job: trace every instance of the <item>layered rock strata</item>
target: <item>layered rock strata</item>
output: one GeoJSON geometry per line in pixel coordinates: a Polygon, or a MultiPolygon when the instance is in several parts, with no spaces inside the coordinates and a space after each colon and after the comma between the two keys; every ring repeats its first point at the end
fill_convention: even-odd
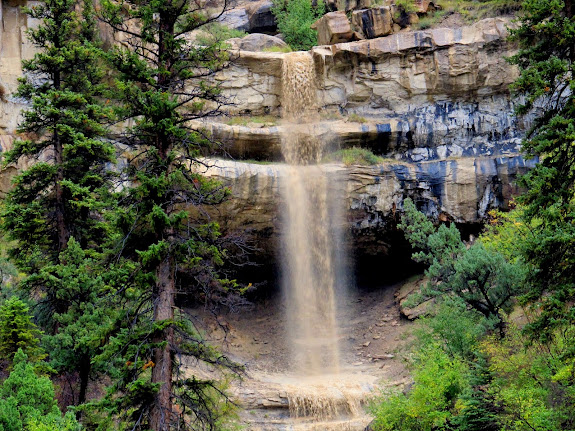
{"type": "MultiPolygon", "coordinates": [[[[433,219],[468,224],[477,223],[485,219],[488,211],[495,208],[507,208],[511,199],[518,191],[514,180],[533,166],[535,161],[526,161],[520,156],[505,157],[463,158],[417,163],[390,162],[375,166],[346,166],[334,164],[321,165],[321,169],[330,177],[330,188],[343,192],[347,223],[346,230],[351,233],[354,244],[368,254],[375,253],[378,241],[394,230],[405,198],[410,197],[416,202],[420,210],[433,219]]],[[[288,173],[287,166],[282,164],[254,164],[214,159],[204,174],[222,181],[230,187],[233,196],[221,211],[219,219],[226,230],[240,229],[260,237],[275,237],[280,230],[278,210],[281,206],[279,191],[280,184],[288,173]]]]}
{"type": "MultiPolygon", "coordinates": [[[[456,156],[490,154],[494,155],[514,153],[518,151],[523,132],[530,119],[517,119],[514,115],[514,105],[507,86],[517,77],[517,70],[508,64],[504,58],[515,53],[515,47],[506,41],[508,19],[485,19],[469,27],[398,33],[377,39],[312,48],[312,53],[315,64],[321,112],[334,112],[345,116],[353,113],[365,117],[379,132],[381,143],[377,153],[390,157],[398,155],[404,160],[419,161],[456,156]]],[[[231,114],[260,115],[281,113],[281,67],[284,54],[246,52],[240,51],[236,62],[215,78],[234,105],[228,109],[231,114]]],[[[261,146],[275,139],[264,138],[261,146]]],[[[243,145],[240,139],[231,145],[243,145]]],[[[268,136],[275,132],[270,128],[268,136]]]]}

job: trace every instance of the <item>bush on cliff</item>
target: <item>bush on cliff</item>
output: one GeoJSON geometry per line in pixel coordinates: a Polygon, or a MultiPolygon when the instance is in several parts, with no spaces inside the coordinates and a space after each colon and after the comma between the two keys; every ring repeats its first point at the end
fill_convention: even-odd
{"type": "Polygon", "coordinates": [[[292,49],[296,51],[301,50],[308,50],[317,44],[317,32],[310,27],[314,22],[325,14],[325,5],[323,1],[319,0],[316,6],[312,6],[311,0],[274,0],[274,7],[272,10],[276,18],[279,31],[285,36],[285,42],[289,44],[292,49]]]}

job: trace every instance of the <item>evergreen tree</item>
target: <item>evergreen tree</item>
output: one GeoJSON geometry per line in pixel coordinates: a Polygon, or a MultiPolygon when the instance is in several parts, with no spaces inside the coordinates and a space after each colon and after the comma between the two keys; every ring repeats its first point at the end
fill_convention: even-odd
{"type": "Polygon", "coordinates": [[[412,255],[414,260],[429,265],[426,274],[431,280],[424,292],[426,296],[451,295],[461,299],[465,304],[492,321],[499,330],[502,337],[504,333],[504,319],[501,311],[509,311],[515,297],[522,287],[525,276],[525,270],[521,262],[513,264],[506,261],[503,255],[486,249],[479,241],[467,248],[461,239],[460,234],[455,225],[434,227],[432,222],[422,213],[417,210],[415,204],[407,198],[404,202],[404,215],[399,226],[405,233],[406,237],[413,247],[420,250],[412,255]]]}
{"type": "Polygon", "coordinates": [[[43,351],[39,346],[41,332],[32,321],[28,306],[22,301],[15,297],[11,297],[4,302],[0,309],[0,359],[10,360],[11,362],[16,352],[20,349],[30,358],[35,361],[41,360],[46,356],[43,351]]]}
{"type": "Polygon", "coordinates": [[[0,431],[77,431],[81,428],[72,414],[68,413],[63,417],[57,406],[54,388],[49,378],[36,375],[33,363],[29,361],[27,356],[20,348],[16,353],[14,359],[14,369],[0,387],[0,431]]]}
{"type": "Polygon", "coordinates": [[[181,429],[213,429],[217,423],[220,389],[213,381],[204,381],[186,373],[181,358],[188,356],[217,365],[234,366],[231,362],[203,343],[191,324],[177,307],[177,294],[187,293],[206,300],[225,293],[234,283],[218,278],[214,268],[223,262],[224,254],[214,243],[219,234],[218,224],[200,221],[201,206],[220,203],[226,194],[225,189],[201,176],[193,169],[202,150],[209,151],[210,142],[200,131],[190,128],[189,121],[214,114],[223,100],[217,87],[210,85],[209,77],[229,59],[221,43],[197,47],[188,43],[186,35],[211,21],[199,3],[187,0],[133,0],[117,1],[103,1],[103,18],[114,28],[123,44],[110,51],[110,59],[119,72],[121,114],[130,126],[116,139],[131,151],[126,175],[130,184],[121,200],[117,223],[120,231],[118,256],[135,264],[132,284],[124,292],[134,305],[126,319],[132,324],[123,328],[111,342],[110,349],[100,360],[115,360],[121,373],[107,402],[135,429],[167,430],[177,426],[181,429]]]}
{"type": "Polygon", "coordinates": [[[75,0],[48,0],[25,10],[28,16],[40,21],[38,27],[28,30],[28,36],[39,51],[32,59],[23,62],[25,77],[21,79],[17,95],[29,104],[18,130],[26,139],[18,140],[6,156],[6,162],[33,161],[32,165],[15,178],[13,187],[4,202],[2,230],[15,245],[9,251],[19,269],[28,274],[19,285],[38,300],[37,310],[46,332],[55,336],[49,347],[59,347],[51,352],[51,360],[59,372],[80,372],[79,403],[83,402],[91,369],[91,355],[95,354],[93,341],[77,336],[78,324],[92,318],[99,318],[100,311],[94,310],[98,298],[104,294],[98,275],[96,258],[108,233],[101,213],[111,178],[108,164],[114,160],[114,146],[103,138],[111,111],[101,103],[105,92],[101,54],[95,41],[95,23],[90,0],[79,3],[75,0]],[[69,246],[73,247],[73,255],[66,253],[69,246]],[[78,254],[86,261],[78,262],[78,254]]]}
{"type": "Polygon", "coordinates": [[[77,405],[85,402],[89,380],[96,371],[101,372],[107,368],[105,364],[94,363],[93,359],[100,353],[118,312],[118,307],[113,304],[109,294],[117,281],[117,273],[112,266],[106,270],[101,267],[100,255],[92,256],[83,250],[75,239],[71,237],[57,264],[47,265],[37,273],[30,276],[23,282],[24,286],[42,284],[47,289],[56,293],[57,297],[67,304],[65,312],[54,312],[52,318],[59,331],[43,336],[43,344],[50,353],[50,365],[58,372],[77,372],[80,380],[77,397],[77,405]]]}
{"type": "MultiPolygon", "coordinates": [[[[46,264],[56,262],[72,235],[84,247],[97,247],[103,237],[101,221],[96,212],[100,201],[93,194],[106,184],[106,164],[113,161],[114,147],[100,138],[106,133],[103,124],[110,113],[100,105],[99,98],[105,88],[100,84],[103,72],[99,64],[99,51],[93,42],[94,23],[90,15],[92,6],[87,2],[83,3],[84,16],[78,16],[76,0],[48,0],[25,10],[29,17],[40,20],[39,27],[28,30],[28,37],[40,51],[31,59],[23,61],[23,68],[26,74],[21,80],[16,96],[28,101],[29,109],[25,110],[17,132],[28,138],[15,141],[13,149],[6,154],[5,163],[15,163],[22,159],[38,161],[15,178],[13,188],[5,201],[2,227],[9,240],[16,240],[16,245],[9,252],[21,270],[30,275],[46,264]]],[[[65,307],[49,291],[46,300],[52,310],[61,310],[65,307]]]]}
{"type": "Polygon", "coordinates": [[[462,393],[458,402],[460,405],[460,410],[453,420],[453,423],[458,431],[498,431],[502,428],[498,415],[502,410],[495,399],[494,395],[490,391],[490,384],[492,380],[492,375],[489,369],[489,365],[484,355],[478,354],[476,360],[470,369],[469,376],[469,384],[462,393]]]}
{"type": "Polygon", "coordinates": [[[575,280],[573,276],[575,269],[575,203],[574,199],[575,173],[575,80],[575,6],[572,0],[524,0],[519,28],[511,30],[511,38],[519,43],[520,50],[510,61],[519,66],[521,73],[514,85],[514,90],[525,97],[525,101],[519,108],[519,114],[533,113],[536,118],[523,145],[526,154],[540,157],[540,164],[523,179],[528,191],[521,199],[525,204],[525,220],[531,231],[524,248],[527,260],[538,270],[531,272],[530,282],[532,287],[525,299],[539,308],[540,316],[531,326],[533,335],[546,342],[575,323],[575,280]]]}

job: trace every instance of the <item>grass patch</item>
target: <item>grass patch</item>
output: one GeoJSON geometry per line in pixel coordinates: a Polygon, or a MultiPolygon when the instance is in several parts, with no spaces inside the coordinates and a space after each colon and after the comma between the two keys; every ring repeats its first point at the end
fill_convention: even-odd
{"type": "Polygon", "coordinates": [[[280,118],[269,115],[263,116],[236,116],[229,119],[225,124],[232,126],[236,125],[243,126],[247,126],[251,124],[257,124],[261,125],[266,124],[273,125],[277,125],[280,118]]]}
{"type": "Polygon", "coordinates": [[[340,112],[336,111],[321,111],[320,114],[320,118],[323,120],[341,120],[344,118],[343,117],[340,112]]]}
{"type": "Polygon", "coordinates": [[[366,118],[354,113],[353,113],[348,116],[347,120],[350,122],[362,123],[362,124],[367,122],[366,118]]]}
{"type": "Polygon", "coordinates": [[[285,53],[292,52],[292,50],[290,46],[273,46],[271,47],[265,48],[264,47],[263,52],[280,53],[285,53]]]}
{"type": "Polygon", "coordinates": [[[459,13],[468,24],[485,18],[494,17],[514,12],[520,9],[521,4],[521,0],[485,0],[481,1],[473,0],[443,0],[439,3],[442,9],[430,14],[426,17],[421,18],[419,24],[415,26],[421,29],[428,28],[435,23],[440,21],[446,14],[459,13]]]}
{"type": "Polygon", "coordinates": [[[343,163],[347,166],[354,165],[360,165],[369,166],[383,163],[385,159],[379,156],[377,156],[367,149],[356,147],[344,149],[329,154],[324,157],[324,162],[331,162],[338,161],[343,163]]]}
{"type": "Polygon", "coordinates": [[[448,12],[444,10],[439,10],[432,13],[428,13],[427,15],[420,18],[417,24],[413,25],[414,29],[424,30],[432,27],[441,22],[448,12]]]}

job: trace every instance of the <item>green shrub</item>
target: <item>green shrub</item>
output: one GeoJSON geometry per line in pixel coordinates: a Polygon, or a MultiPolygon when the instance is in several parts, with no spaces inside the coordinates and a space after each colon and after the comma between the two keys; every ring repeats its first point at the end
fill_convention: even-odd
{"type": "Polygon", "coordinates": [[[443,0],[439,3],[442,7],[442,11],[437,11],[443,14],[458,13],[468,22],[473,22],[484,18],[497,16],[503,13],[508,13],[519,9],[521,4],[520,0],[485,0],[481,1],[469,0],[443,0]]]}
{"type": "Polygon", "coordinates": [[[210,22],[202,27],[201,35],[198,35],[197,40],[200,44],[207,46],[211,46],[217,43],[220,43],[229,39],[234,38],[239,38],[243,37],[247,34],[246,32],[234,29],[231,29],[225,25],[218,22],[210,22]]]}
{"type": "Polygon", "coordinates": [[[14,359],[14,369],[0,387],[0,430],[5,431],[75,431],[82,429],[70,412],[63,416],[57,406],[54,388],[49,378],[36,375],[33,365],[20,348],[16,353],[14,359]]]}
{"type": "Polygon", "coordinates": [[[381,157],[377,156],[367,149],[356,147],[343,149],[327,155],[324,159],[325,162],[338,161],[343,162],[346,166],[355,165],[375,165],[383,162],[385,160],[381,157]]]}
{"type": "Polygon", "coordinates": [[[28,306],[22,301],[15,297],[11,297],[4,302],[0,308],[0,359],[11,361],[18,349],[22,349],[32,360],[41,360],[46,356],[43,351],[39,346],[39,338],[41,332],[32,321],[28,306]]]}
{"type": "Polygon", "coordinates": [[[465,378],[468,369],[467,365],[457,357],[451,357],[438,345],[430,345],[416,353],[413,369],[414,384],[410,392],[406,395],[398,391],[392,391],[385,393],[377,406],[372,407],[372,412],[375,417],[372,427],[375,431],[425,431],[439,429],[447,429],[449,422],[456,412],[456,402],[459,396],[468,385],[465,378]]]}
{"type": "Polygon", "coordinates": [[[443,20],[446,14],[446,10],[439,10],[428,14],[420,18],[418,22],[414,26],[415,29],[423,30],[434,26],[443,20]]]}
{"type": "Polygon", "coordinates": [[[414,0],[395,0],[395,4],[399,9],[405,13],[409,13],[416,12],[417,10],[414,0]]]}
{"type": "Polygon", "coordinates": [[[317,32],[310,27],[314,22],[325,14],[325,5],[323,0],[318,0],[317,6],[313,7],[310,0],[274,0],[274,7],[272,11],[276,18],[279,31],[284,35],[286,43],[294,50],[308,50],[317,44],[317,32]]]}

